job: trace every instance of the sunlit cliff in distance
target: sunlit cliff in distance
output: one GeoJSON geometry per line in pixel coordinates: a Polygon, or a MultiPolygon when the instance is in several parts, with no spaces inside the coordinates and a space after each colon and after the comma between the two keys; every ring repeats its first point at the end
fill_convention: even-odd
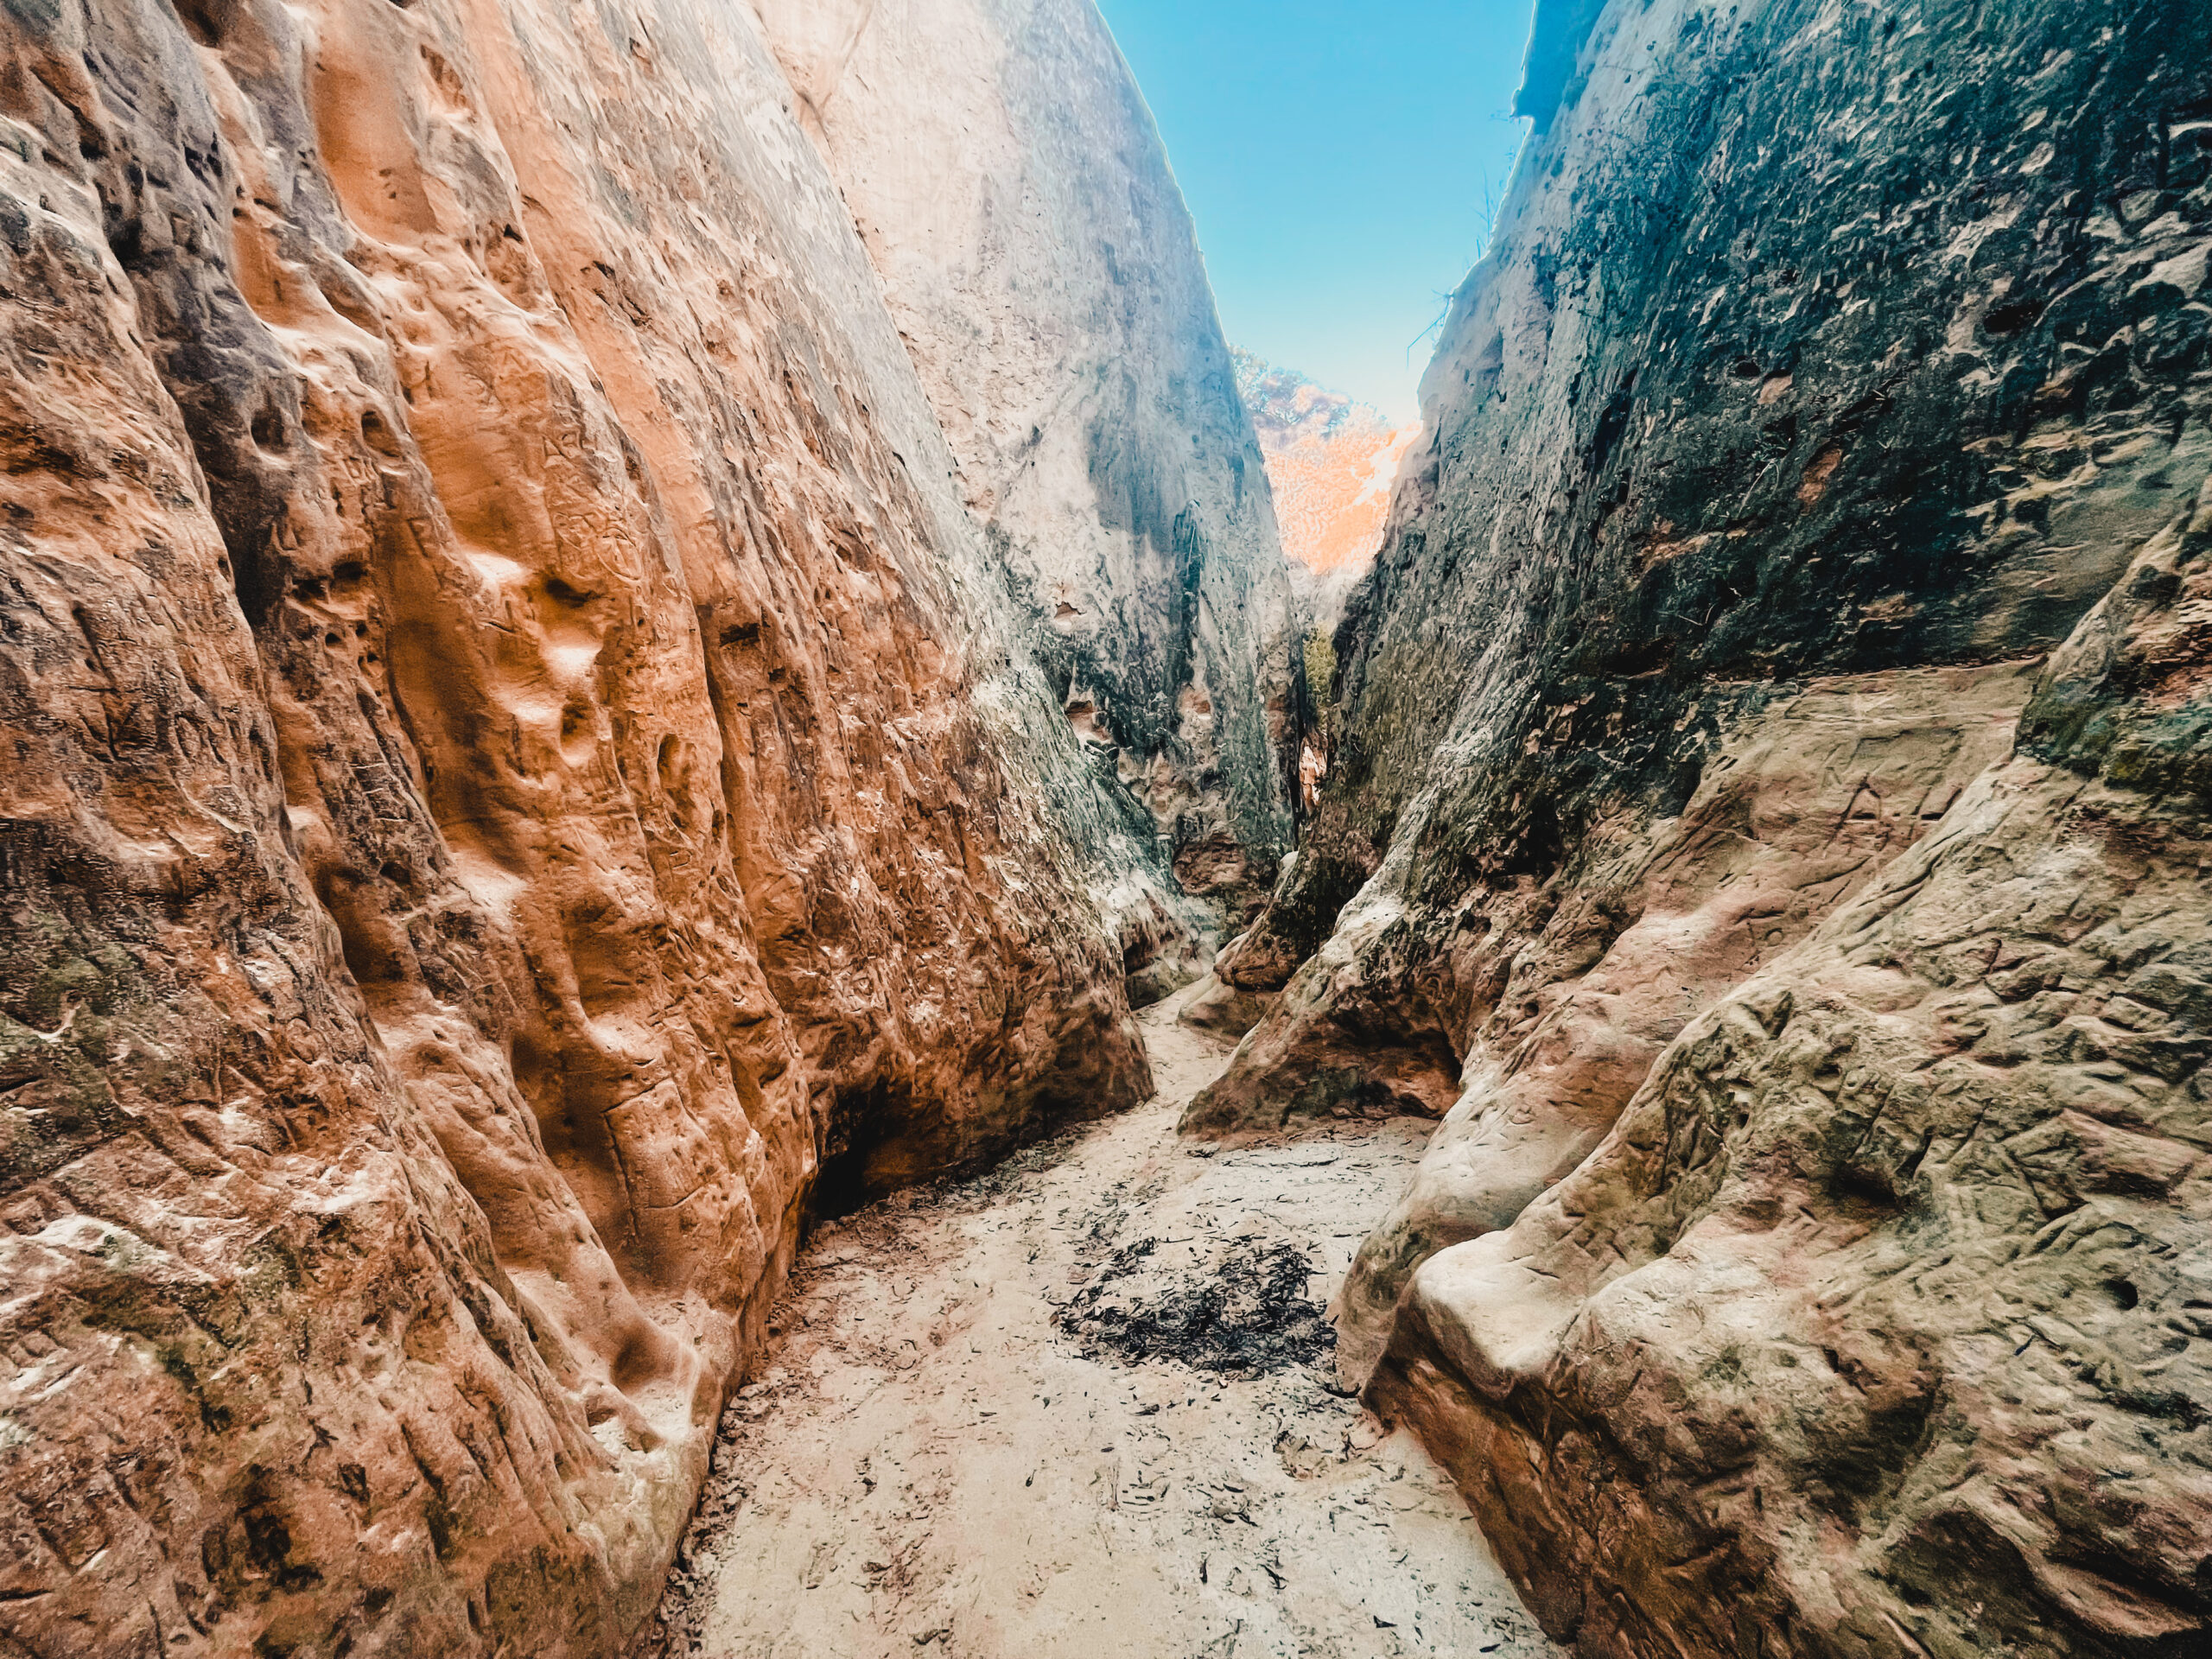
{"type": "Polygon", "coordinates": [[[1243,350],[1234,350],[1238,384],[1264,454],[1286,556],[1316,575],[1355,575],[1371,559],[1380,542],[1400,458],[1421,429],[1418,420],[1395,428],[1383,413],[1243,350]]]}

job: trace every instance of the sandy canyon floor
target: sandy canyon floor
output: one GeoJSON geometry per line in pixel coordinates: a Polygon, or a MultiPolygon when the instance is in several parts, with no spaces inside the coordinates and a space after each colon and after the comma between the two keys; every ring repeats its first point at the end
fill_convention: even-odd
{"type": "Polygon", "coordinates": [[[1517,1659],[1554,1652],[1523,1610],[1447,1479],[1418,1446],[1327,1389],[1325,1306],[1359,1239],[1400,1189],[1429,1126],[1405,1121],[1211,1154],[1173,1135],[1182,1104],[1224,1065],[1227,1049],[1175,1022],[1179,998],[1143,1017],[1160,1093],[1145,1107],[1034,1147],[976,1181],[899,1196],[820,1230],[800,1262],[761,1376],[730,1407],[705,1498],[645,1652],[731,1659],[854,1659],[892,1655],[969,1659],[1443,1655],[1517,1659]]]}

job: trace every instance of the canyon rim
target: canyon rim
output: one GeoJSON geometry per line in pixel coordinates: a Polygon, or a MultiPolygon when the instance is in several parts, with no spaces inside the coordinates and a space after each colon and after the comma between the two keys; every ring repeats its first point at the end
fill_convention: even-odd
{"type": "MultiPolygon", "coordinates": [[[[1447,1471],[1537,1621],[1586,1659],[2188,1659],[2212,1634],[2212,11],[2196,0],[1538,0],[1518,111],[1532,129],[1484,257],[1452,300],[1370,569],[1322,593],[1286,565],[1260,442],[1153,118],[1090,0],[7,0],[0,61],[0,1652],[52,1656],[616,1656],[646,1630],[804,1238],[877,1198],[969,1179],[1153,1096],[1141,1006],[1239,1040],[1160,1146],[1180,1159],[1414,1133],[1417,1164],[1376,1154],[1346,1263],[1288,1228],[1151,1278],[1179,1307],[1265,1260],[1290,1375],[1355,1391],[1447,1471]]],[[[1111,1296],[1103,1232],[1058,1342],[1111,1296]]]]}

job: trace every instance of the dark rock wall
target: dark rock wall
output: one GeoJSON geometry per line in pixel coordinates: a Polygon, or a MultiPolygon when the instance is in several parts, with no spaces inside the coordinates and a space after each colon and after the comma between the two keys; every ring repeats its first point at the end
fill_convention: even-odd
{"type": "Polygon", "coordinates": [[[1393,537],[1339,630],[1337,764],[1291,876],[1222,968],[1231,983],[1281,995],[1189,1122],[1230,1131],[1316,1113],[1449,1109],[1419,1179],[1363,1250],[1341,1307],[1346,1364],[1408,1413],[1458,1462],[1484,1521],[1554,1628],[1594,1653],[2180,1653],[2203,1641],[2207,1380],[2193,1368],[2207,1102],[2204,483],[2212,467],[2212,14],[2198,4],[1654,4],[1541,7],[1522,107],[1538,121],[1487,256],[1458,297],[1423,397],[1433,442],[1400,487],[1393,537]]]}
{"type": "MultiPolygon", "coordinates": [[[[1294,871],[1225,976],[1256,989],[1281,986],[1330,932],[1343,906],[1395,848],[1408,871],[1391,888],[1432,907],[1481,887],[1543,884],[1614,823],[1673,817],[1691,798],[1720,732],[1807,677],[2025,658],[2052,646],[2112,582],[2132,544],[2173,516],[2205,471],[2207,443],[2190,413],[2205,347],[2184,201],[2207,164],[2185,54],[2153,38],[2163,14],[2141,13],[2094,55],[2069,45],[2075,21],[2009,10],[1975,22],[1909,12],[1826,22],[1762,7],[1748,18],[1691,8],[1604,22],[1586,45],[1639,66],[1582,76],[1577,111],[1534,142],[1487,259],[1462,293],[1424,391],[1436,435],[1401,489],[1395,533],[1340,635],[1341,753],[1294,871]],[[2014,84],[2053,54],[2031,99],[2014,84]]],[[[1436,1012],[1462,1049],[1473,1001],[1436,1012]]]]}

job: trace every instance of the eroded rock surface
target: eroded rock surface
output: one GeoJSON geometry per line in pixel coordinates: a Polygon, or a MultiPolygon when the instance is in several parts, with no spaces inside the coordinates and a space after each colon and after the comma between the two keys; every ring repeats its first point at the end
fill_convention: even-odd
{"type": "Polygon", "coordinates": [[[2211,1108],[2205,888],[2212,372],[2212,94],[2202,7],[1848,7],[1542,4],[1522,107],[1537,126],[1486,258],[1458,298],[1423,397],[1431,438],[1395,501],[1393,536],[1338,634],[1334,769],[1291,876],[1217,969],[1230,986],[1279,997],[1185,1125],[1225,1134],[1352,1113],[1447,1112],[1419,1175],[1363,1249],[1339,1301],[1342,1362],[1402,1414],[1449,1460],[1538,1611],[1585,1654],[2180,1655],[2207,1642],[2212,1386],[2198,1361],[2211,1108]]]}
{"type": "Polygon", "coordinates": [[[1240,925],[1270,887],[1292,843],[1303,694],[1296,629],[1261,454],[1236,385],[1192,225],[1148,111],[1091,0],[752,0],[791,79],[798,118],[823,145],[959,465],[959,485],[1010,573],[1027,618],[1022,632],[1086,741],[1147,804],[1168,842],[1180,882],[1240,925]]]}
{"type": "Polygon", "coordinates": [[[1128,930],[1181,931],[1151,830],[1082,749],[1030,657],[850,219],[742,11],[672,0],[619,9],[390,0],[54,0],[0,19],[0,698],[7,887],[0,953],[0,1646],[48,1656],[607,1654],[649,1609],[703,1473],[714,1422],[793,1249],[801,1211],[978,1159],[1052,1119],[1127,1104],[1148,1089],[1122,987],[1128,930]]]}

